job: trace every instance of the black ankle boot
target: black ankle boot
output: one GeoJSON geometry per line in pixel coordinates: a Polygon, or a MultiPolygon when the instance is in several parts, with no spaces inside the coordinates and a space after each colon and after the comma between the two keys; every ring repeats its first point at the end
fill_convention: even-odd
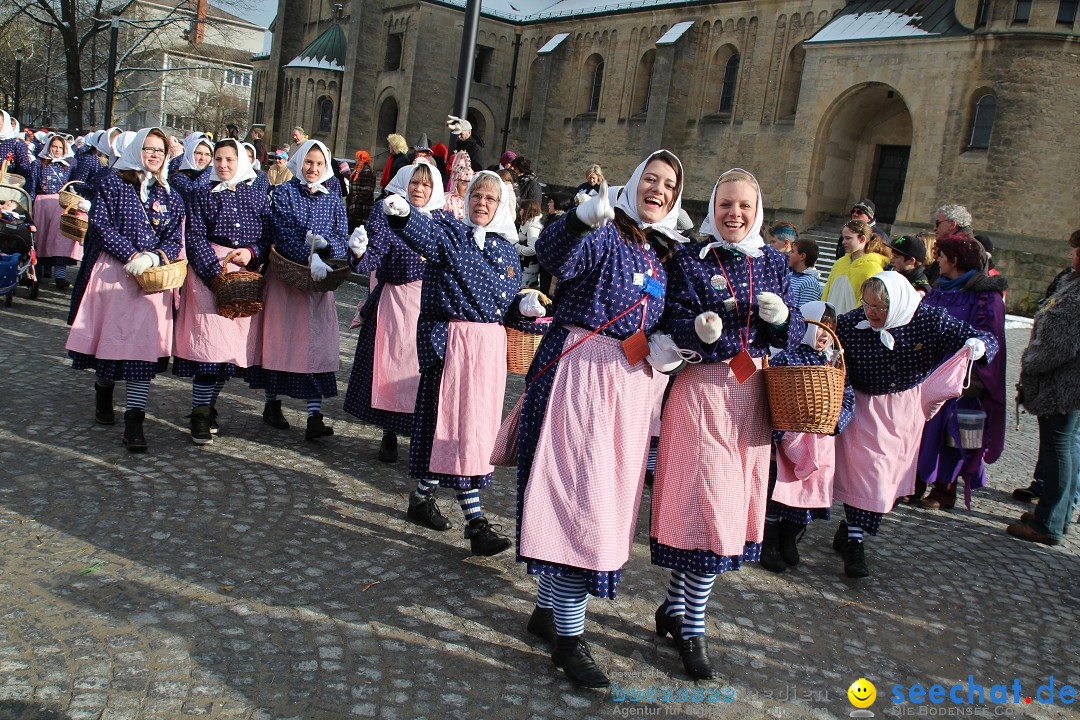
{"type": "Polygon", "coordinates": [[[671,616],[666,614],[664,606],[662,604],[656,611],[654,615],[656,634],[661,637],[670,635],[673,640],[678,641],[681,635],[681,628],[683,619],[683,615],[671,616]]]}
{"type": "Polygon", "coordinates": [[[681,638],[678,648],[683,662],[684,668],[691,677],[696,680],[710,679],[715,678],[715,672],[712,667],[708,656],[706,638],[702,636],[695,636],[688,638],[681,638]]]}
{"type": "Polygon", "coordinates": [[[98,424],[107,425],[114,425],[116,420],[113,406],[113,397],[114,385],[103,386],[95,383],[95,420],[98,424]]]}
{"type": "Polygon", "coordinates": [[[213,443],[213,436],[210,429],[211,419],[211,410],[210,406],[198,406],[193,408],[190,418],[190,432],[192,440],[196,445],[203,445],[213,443]]]}
{"type": "Polygon", "coordinates": [[[787,565],[794,567],[798,565],[800,561],[800,557],[797,544],[808,526],[785,519],[781,521],[779,537],[779,555],[787,565]]]}
{"type": "Polygon", "coordinates": [[[140,409],[131,409],[125,411],[124,416],[125,427],[124,431],[123,442],[130,452],[145,452],[148,448],[143,431],[143,424],[145,416],[144,410],[140,409]]]}
{"type": "Polygon", "coordinates": [[[218,416],[218,412],[216,409],[216,398],[210,402],[210,423],[209,432],[214,435],[219,434],[219,426],[217,420],[218,416]]]}
{"type": "Polygon", "coordinates": [[[541,608],[537,606],[534,608],[526,627],[527,631],[531,634],[547,641],[554,647],[557,636],[553,609],[549,608],[541,608]]]}
{"type": "Polygon", "coordinates": [[[309,440],[317,439],[326,436],[330,436],[334,433],[333,428],[325,425],[323,421],[324,417],[320,411],[308,416],[305,438],[309,440]]]}
{"type": "Polygon", "coordinates": [[[512,543],[510,539],[498,533],[485,517],[480,517],[470,521],[464,530],[464,537],[470,540],[472,554],[478,556],[492,556],[509,548],[512,543]]]}
{"type": "Polygon", "coordinates": [[[865,551],[863,542],[853,539],[848,539],[843,554],[845,574],[849,577],[854,578],[861,578],[869,576],[869,572],[868,567],[865,561],[865,551]]]}
{"type": "Polygon", "coordinates": [[[439,531],[445,531],[451,527],[451,523],[443,515],[435,502],[434,495],[418,496],[415,492],[410,494],[407,516],[410,520],[422,526],[439,531]]]}
{"type": "Polygon", "coordinates": [[[846,521],[841,521],[834,536],[832,543],[832,546],[835,552],[843,554],[844,553],[848,537],[848,527],[846,521]]]}
{"type": "Polygon", "coordinates": [[[569,680],[576,685],[587,688],[605,688],[609,686],[609,680],[596,664],[579,634],[575,636],[557,636],[554,650],[551,657],[554,664],[565,673],[569,680]]]}
{"type": "Polygon", "coordinates": [[[775,573],[782,573],[786,571],[787,566],[780,554],[779,547],[781,527],[779,523],[767,523],[764,527],[764,535],[762,543],[760,563],[761,567],[775,573]]]}
{"type": "Polygon", "coordinates": [[[398,440],[397,436],[394,432],[384,431],[378,456],[378,460],[385,463],[393,463],[397,461],[398,457],[398,440]]]}
{"type": "Polygon", "coordinates": [[[274,400],[265,403],[264,407],[263,416],[264,422],[277,429],[283,430],[287,429],[291,426],[283,415],[281,400],[274,400]]]}

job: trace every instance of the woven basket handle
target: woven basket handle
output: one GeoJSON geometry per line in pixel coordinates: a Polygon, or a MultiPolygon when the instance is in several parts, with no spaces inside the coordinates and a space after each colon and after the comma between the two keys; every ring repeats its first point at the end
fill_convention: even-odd
{"type": "Polygon", "coordinates": [[[841,369],[845,369],[846,367],[845,358],[842,345],[833,329],[820,322],[804,318],[805,322],[825,329],[829,334],[839,351],[839,362],[837,366],[841,369]]]}
{"type": "Polygon", "coordinates": [[[219,275],[219,279],[223,279],[227,272],[227,265],[231,262],[240,254],[240,250],[234,250],[227,255],[221,262],[221,271],[219,275]]]}
{"type": "Polygon", "coordinates": [[[541,302],[545,307],[550,306],[552,302],[549,297],[539,290],[534,288],[523,288],[518,292],[525,293],[534,293],[538,295],[541,302]]]}
{"type": "Polygon", "coordinates": [[[171,262],[166,253],[160,249],[155,250],[160,256],[162,260],[162,267],[169,265],[171,262]]]}
{"type": "Polygon", "coordinates": [[[71,185],[78,184],[86,184],[85,182],[77,180],[71,180],[64,184],[61,189],[61,192],[66,191],[71,185]]]}

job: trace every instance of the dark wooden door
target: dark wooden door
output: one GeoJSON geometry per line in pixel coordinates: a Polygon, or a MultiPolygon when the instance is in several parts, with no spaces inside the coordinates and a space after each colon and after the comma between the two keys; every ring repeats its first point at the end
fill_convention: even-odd
{"type": "Polygon", "coordinates": [[[876,220],[889,225],[895,221],[897,209],[902,199],[910,150],[910,146],[879,146],[878,163],[875,170],[873,187],[870,195],[876,206],[876,220]]]}

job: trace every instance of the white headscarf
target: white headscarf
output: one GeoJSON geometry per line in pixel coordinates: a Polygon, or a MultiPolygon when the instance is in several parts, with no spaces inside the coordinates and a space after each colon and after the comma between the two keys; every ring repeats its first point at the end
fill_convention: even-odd
{"type": "Polygon", "coordinates": [[[211,164],[210,182],[216,183],[210,192],[219,192],[225,190],[234,190],[239,184],[253,180],[258,176],[241,143],[233,139],[223,139],[217,143],[215,150],[225,145],[233,146],[237,153],[237,163],[235,173],[231,179],[227,181],[221,179],[215,165],[211,164]]]}
{"type": "Polygon", "coordinates": [[[326,145],[317,140],[306,140],[289,159],[287,166],[302,187],[306,187],[313,192],[329,192],[325,185],[326,181],[333,177],[332,156],[326,145]],[[302,169],[304,158],[314,148],[320,149],[326,159],[322,175],[313,183],[309,183],[303,176],[302,169]]]}
{"type": "Polygon", "coordinates": [[[111,143],[110,157],[112,158],[111,163],[111,167],[115,168],[127,147],[136,138],[137,133],[133,131],[122,131],[111,143]]]}
{"type": "Polygon", "coordinates": [[[107,129],[100,131],[94,143],[95,148],[98,152],[107,157],[114,157],[112,142],[112,133],[115,131],[120,131],[120,127],[111,127],[107,129]]]}
{"type": "Polygon", "coordinates": [[[517,229],[507,196],[509,191],[499,176],[491,171],[484,170],[476,173],[468,186],[465,197],[466,204],[464,222],[468,226],[473,228],[473,238],[480,250],[485,247],[487,234],[496,234],[511,242],[516,242],[518,237],[517,229]],[[468,205],[473,190],[479,179],[484,176],[488,176],[496,181],[500,191],[500,200],[489,224],[483,227],[477,226],[472,220],[468,205]]]}
{"type": "Polygon", "coordinates": [[[91,149],[91,151],[96,148],[96,142],[102,131],[99,130],[95,131],[91,131],[82,138],[83,142],[82,147],[91,149]]]}
{"type": "Polygon", "coordinates": [[[149,189],[155,182],[161,185],[166,191],[171,192],[167,179],[168,168],[167,145],[166,140],[166,151],[161,168],[157,173],[152,173],[143,165],[142,156],[142,148],[147,137],[151,131],[156,129],[164,134],[159,128],[144,128],[133,134],[133,136],[124,147],[121,156],[114,165],[114,170],[134,170],[140,172],[142,176],[142,180],[139,191],[140,199],[145,203],[149,196],[149,189]]]}
{"type": "Polygon", "coordinates": [[[6,111],[0,111],[1,115],[0,120],[0,141],[10,139],[16,136],[17,132],[10,116],[6,111]]]}
{"type": "MultiPolygon", "coordinates": [[[[825,302],[821,301],[813,301],[804,304],[799,308],[805,320],[812,320],[820,322],[825,312],[826,308],[832,306],[825,302]]],[[[801,344],[807,345],[812,348],[816,349],[817,334],[819,328],[808,323],[801,344]]]]}
{"type": "Polygon", "coordinates": [[[248,142],[240,142],[238,141],[241,146],[246,149],[250,149],[252,158],[255,158],[250,162],[253,168],[256,172],[262,170],[261,164],[258,158],[257,150],[253,144],[248,142]]]}
{"type": "MultiPolygon", "coordinates": [[[[179,170],[193,170],[201,172],[195,163],[194,153],[199,145],[206,145],[209,150],[212,157],[214,150],[214,146],[209,137],[202,133],[195,133],[184,139],[183,144],[185,149],[179,170]]],[[[166,143],[166,162],[168,162],[168,143],[166,143]]]]}
{"type": "Polygon", "coordinates": [[[872,277],[879,279],[884,283],[889,299],[889,307],[884,326],[880,329],[872,328],[868,320],[863,320],[856,324],[856,328],[862,330],[869,329],[877,331],[883,345],[890,350],[894,348],[895,340],[888,330],[905,325],[910,322],[920,303],[921,297],[907,279],[899,273],[890,270],[882,272],[872,277]]]}
{"type": "MultiPolygon", "coordinates": [[[[764,254],[762,250],[764,241],[760,233],[763,221],[763,203],[760,188],[758,186],[756,214],[752,225],[746,236],[737,243],[733,244],[722,239],[714,217],[714,209],[716,193],[725,175],[735,172],[744,173],[753,178],[752,174],[740,168],[734,168],[722,174],[715,185],[709,200],[708,213],[700,228],[701,237],[710,237],[714,240],[703,248],[700,254],[702,260],[711,248],[718,247],[738,252],[753,258],[760,257],[764,254]]],[[[753,182],[758,185],[755,177],[753,182]]]]}
{"type": "Polygon", "coordinates": [[[671,151],[659,150],[652,153],[638,165],[626,185],[618,191],[614,206],[622,210],[643,230],[654,230],[679,243],[686,243],[687,239],[678,232],[677,223],[681,205],[681,199],[685,176],[681,162],[671,151]],[[678,186],[672,209],[656,224],[649,224],[642,221],[638,213],[637,206],[638,187],[647,165],[658,156],[674,160],[677,166],[678,186]]]}
{"type": "MultiPolygon", "coordinates": [[[[433,186],[431,196],[426,204],[418,209],[426,215],[430,216],[432,211],[443,208],[445,204],[445,195],[441,175],[436,167],[425,162],[426,167],[432,172],[433,186]]],[[[409,184],[419,163],[401,167],[386,187],[387,191],[409,200],[409,184]]]]}
{"type": "Polygon", "coordinates": [[[44,145],[39,152],[38,157],[44,159],[48,159],[52,162],[57,162],[69,167],[68,158],[73,157],[73,153],[70,143],[65,136],[55,133],[50,133],[42,144],[44,145]],[[61,139],[64,151],[60,158],[52,158],[49,152],[50,145],[54,139],[61,139]]]}

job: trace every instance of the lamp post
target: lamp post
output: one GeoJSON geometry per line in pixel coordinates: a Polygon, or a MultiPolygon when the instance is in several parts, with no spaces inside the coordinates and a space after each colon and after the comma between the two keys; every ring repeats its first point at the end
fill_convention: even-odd
{"type": "Polygon", "coordinates": [[[15,51],[14,82],[14,94],[13,109],[15,120],[20,120],[21,83],[21,66],[25,55],[25,51],[23,47],[19,47],[15,51]]]}
{"type": "Polygon", "coordinates": [[[118,14],[114,14],[111,23],[109,56],[107,72],[106,102],[104,112],[103,127],[110,127],[112,124],[112,116],[114,96],[116,62],[118,38],[118,33],[120,22],[120,18],[118,14]]]}
{"type": "MultiPolygon", "coordinates": [[[[477,33],[481,4],[481,0],[467,0],[466,5],[462,40],[459,58],[457,82],[454,104],[454,114],[463,119],[467,117],[476,48],[477,33]]],[[[452,148],[456,138],[452,135],[451,140],[452,148]]]]}

